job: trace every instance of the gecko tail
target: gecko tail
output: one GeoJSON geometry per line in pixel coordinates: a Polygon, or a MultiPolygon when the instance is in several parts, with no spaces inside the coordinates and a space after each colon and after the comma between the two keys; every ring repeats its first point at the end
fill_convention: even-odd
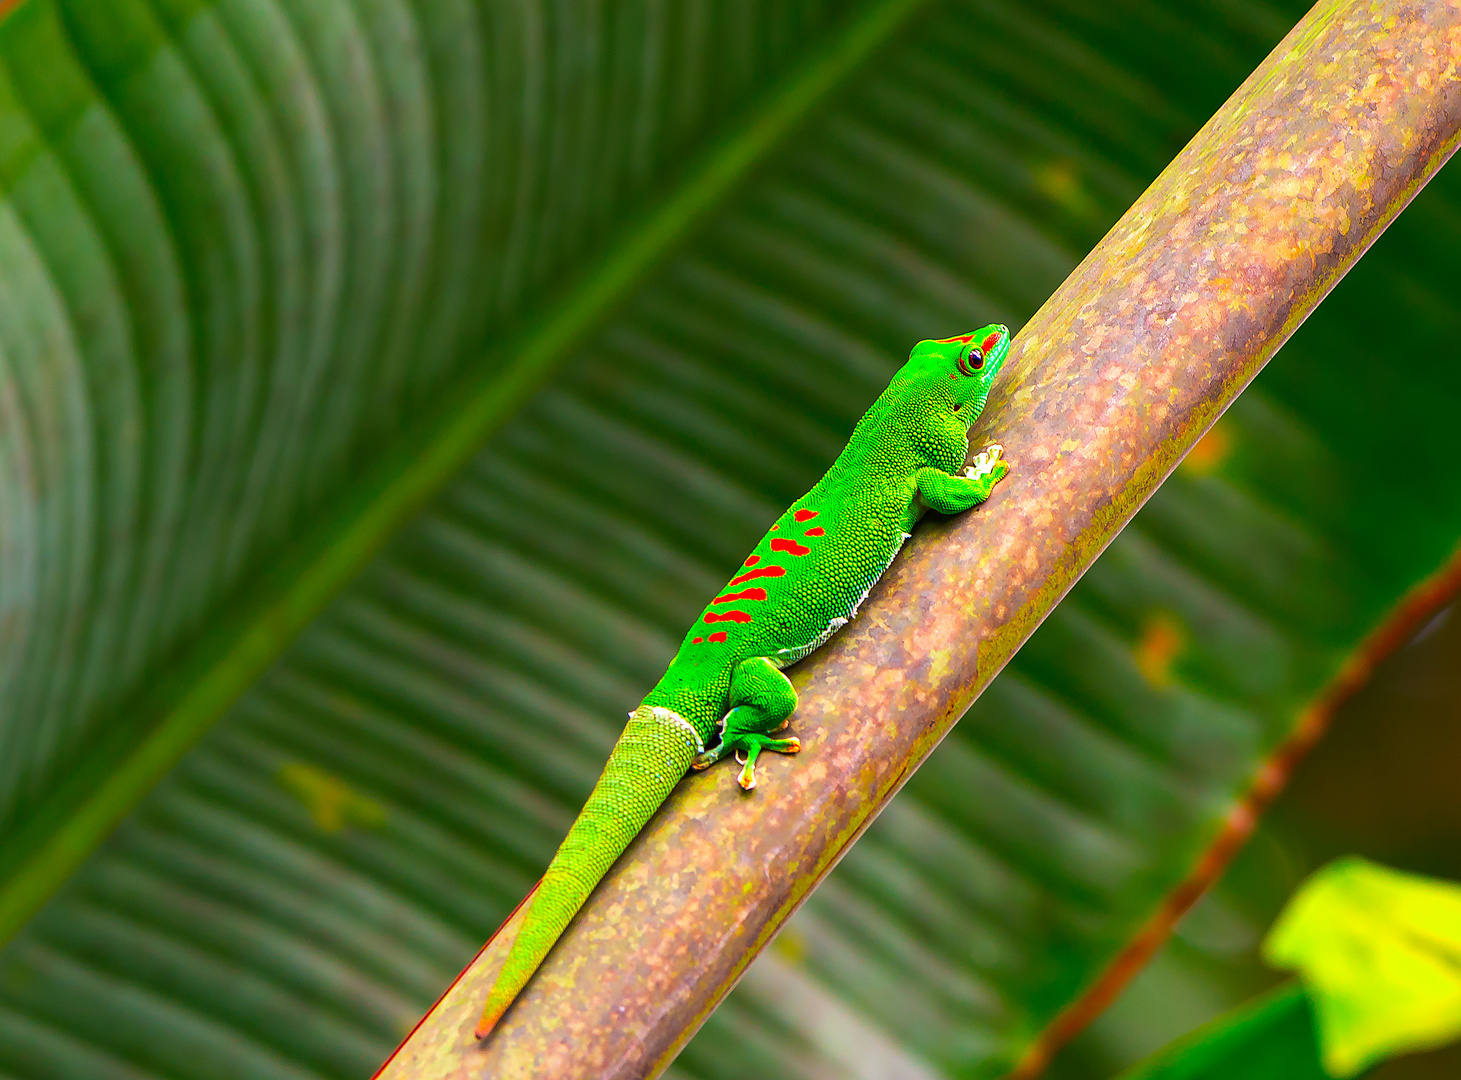
{"type": "MultiPolygon", "coordinates": [[[[602,876],[591,878],[558,865],[560,858],[555,857],[532,899],[525,919],[484,1005],[483,1013],[475,1030],[476,1038],[485,1038],[527,984],[602,876]]],[[[588,812],[592,799],[583,812],[588,812]]]]}
{"type": "MultiPolygon", "coordinates": [[[[494,942],[513,921],[519,912],[530,905],[542,883],[542,879],[538,880],[483,946],[482,953],[490,949],[494,942]]],[[[504,1009],[498,1009],[494,1015],[490,1002],[475,1030],[475,1038],[482,1039],[489,1033],[504,1009]]],[[[465,977],[465,970],[459,978],[465,977]]]]}
{"type": "Polygon", "coordinates": [[[474,1037],[478,1040],[484,1039],[491,1033],[510,1001],[503,1003],[494,1002],[490,995],[488,1002],[474,1030],[474,1037]]]}
{"type": "Polygon", "coordinates": [[[641,705],[633,714],[613,750],[599,780],[533,894],[526,915],[488,997],[474,1035],[480,1039],[488,1035],[532,977],[579,909],[632,839],[644,827],[703,747],[693,726],[671,710],[641,705]]]}

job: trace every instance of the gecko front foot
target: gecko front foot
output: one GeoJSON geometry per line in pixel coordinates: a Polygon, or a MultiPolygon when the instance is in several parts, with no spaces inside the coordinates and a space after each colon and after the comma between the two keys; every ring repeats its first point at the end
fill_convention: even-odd
{"type": "Polygon", "coordinates": [[[970,479],[978,479],[998,471],[1001,478],[1008,470],[1008,464],[1000,459],[1004,450],[1000,444],[995,443],[985,446],[976,456],[973,463],[964,469],[964,475],[970,479]]]}

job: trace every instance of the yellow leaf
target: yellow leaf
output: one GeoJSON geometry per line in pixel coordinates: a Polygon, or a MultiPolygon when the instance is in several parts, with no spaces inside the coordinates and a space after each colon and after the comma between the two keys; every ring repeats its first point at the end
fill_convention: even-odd
{"type": "Polygon", "coordinates": [[[1402,1052],[1436,1047],[1461,1037],[1461,885],[1394,871],[1353,857],[1334,862],[1314,875],[1299,889],[1263,944],[1264,958],[1275,966],[1298,971],[1316,1007],[1324,1068],[1335,1078],[1350,1078],[1378,1060],[1402,1052]]]}

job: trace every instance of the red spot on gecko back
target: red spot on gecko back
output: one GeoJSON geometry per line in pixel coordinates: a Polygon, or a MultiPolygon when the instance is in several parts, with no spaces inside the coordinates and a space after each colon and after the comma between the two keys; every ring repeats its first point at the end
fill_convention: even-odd
{"type": "Polygon", "coordinates": [[[724,632],[717,632],[710,635],[707,640],[711,643],[724,643],[727,639],[727,634],[724,632]]]}
{"type": "Polygon", "coordinates": [[[747,567],[751,567],[757,564],[760,560],[760,556],[752,553],[745,561],[743,565],[747,567]]]}
{"type": "Polygon", "coordinates": [[[702,637],[696,637],[692,639],[692,644],[699,644],[703,643],[705,639],[702,637]]]}
{"type": "Polygon", "coordinates": [[[706,612],[702,618],[705,623],[729,622],[740,623],[748,623],[752,621],[752,617],[749,613],[738,610],[732,610],[724,613],[706,612]]]}
{"type": "Polygon", "coordinates": [[[779,526],[779,522],[774,522],[770,527],[770,531],[776,530],[779,526]]]}
{"type": "Polygon", "coordinates": [[[986,354],[995,347],[1000,338],[999,332],[993,332],[985,338],[980,347],[980,352],[986,354]]]}
{"type": "Polygon", "coordinates": [[[804,556],[810,552],[810,548],[800,544],[793,540],[785,538],[777,538],[770,542],[771,551],[783,551],[795,556],[804,556]]]}
{"type": "Polygon", "coordinates": [[[942,339],[936,339],[936,343],[966,343],[971,342],[973,335],[969,334],[942,339]]]}
{"type": "Polygon", "coordinates": [[[763,577],[781,577],[787,572],[784,567],[772,565],[753,570],[734,578],[729,582],[730,586],[738,585],[750,580],[763,577]]]}
{"type": "Polygon", "coordinates": [[[767,599],[766,589],[760,588],[751,588],[738,592],[725,594],[717,597],[711,601],[711,605],[740,600],[754,600],[763,601],[767,599]]]}
{"type": "Polygon", "coordinates": [[[813,527],[804,534],[807,537],[820,537],[825,535],[825,530],[821,527],[813,527]]]}
{"type": "Polygon", "coordinates": [[[795,521],[800,522],[804,522],[810,520],[818,515],[818,511],[807,509],[799,509],[794,514],[795,521]]]}

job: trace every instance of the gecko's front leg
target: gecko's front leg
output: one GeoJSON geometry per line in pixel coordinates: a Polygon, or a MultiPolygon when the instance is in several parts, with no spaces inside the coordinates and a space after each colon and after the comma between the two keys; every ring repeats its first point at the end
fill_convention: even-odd
{"type": "Polygon", "coordinates": [[[916,475],[919,496],[929,508],[944,514],[958,514],[980,504],[988,498],[996,484],[1009,473],[1009,465],[1002,457],[1002,447],[992,443],[977,454],[973,464],[967,467],[962,474],[953,474],[931,467],[920,468],[916,475]]]}

